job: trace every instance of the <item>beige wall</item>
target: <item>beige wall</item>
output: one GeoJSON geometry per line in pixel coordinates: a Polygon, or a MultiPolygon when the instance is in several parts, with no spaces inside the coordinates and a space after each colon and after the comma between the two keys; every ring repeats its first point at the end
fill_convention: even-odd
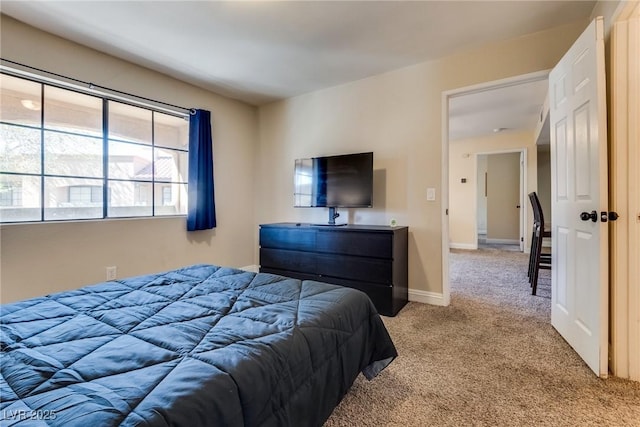
{"type": "Polygon", "coordinates": [[[551,214],[551,177],[550,154],[550,149],[548,145],[543,146],[538,146],[537,155],[537,193],[539,197],[543,212],[546,225],[545,228],[550,228],[551,214]]]}
{"type": "MultiPolygon", "coordinates": [[[[537,180],[537,152],[534,140],[534,130],[519,132],[507,132],[488,135],[484,137],[452,141],[449,145],[449,214],[450,243],[452,247],[465,248],[471,248],[476,244],[475,237],[475,220],[477,216],[475,204],[478,185],[475,181],[476,159],[479,153],[487,153],[525,149],[527,162],[526,169],[526,193],[536,190],[537,180]],[[462,184],[459,180],[463,177],[467,177],[467,184],[462,184]]],[[[527,198],[525,205],[526,209],[526,220],[524,226],[525,250],[528,250],[528,237],[529,223],[533,214],[527,198]]]]}
{"type": "Polygon", "coordinates": [[[256,223],[279,221],[326,221],[326,211],[322,209],[296,209],[292,207],[293,161],[297,157],[373,150],[376,173],[374,209],[351,210],[349,220],[356,223],[386,224],[392,216],[402,225],[408,225],[410,230],[409,257],[409,291],[425,291],[437,294],[442,293],[442,137],[442,92],[448,90],[552,68],[587,24],[586,20],[551,30],[493,44],[435,61],[423,63],[384,74],[263,106],[259,110],[259,140],[256,182],[256,223]],[[427,187],[436,187],[437,200],[433,203],[426,200],[427,187]]]}
{"type": "Polygon", "coordinates": [[[121,220],[76,223],[7,225],[1,228],[1,294],[3,302],[96,282],[104,278],[104,266],[117,265],[119,277],[161,270],[200,261],[236,266],[257,263],[257,224],[282,220],[326,222],[326,210],[292,208],[293,160],[298,157],[372,150],[375,154],[375,183],[374,208],[342,211],[351,223],[387,224],[392,217],[410,228],[410,289],[442,293],[441,213],[442,187],[441,117],[442,91],[552,68],[588,22],[579,22],[548,31],[496,43],[485,47],[264,106],[258,110],[258,127],[254,108],[42,32],[2,16],[2,57],[57,73],[173,104],[210,109],[213,115],[216,196],[219,226],[215,231],[192,233],[183,232],[184,218],[121,220]],[[437,201],[426,201],[426,188],[437,188],[437,201]]]}
{"type": "Polygon", "coordinates": [[[218,228],[214,230],[186,233],[185,217],[35,224],[5,225],[0,228],[0,271],[1,299],[3,303],[105,280],[105,266],[117,266],[119,277],[155,272],[184,265],[201,262],[232,266],[253,264],[256,245],[254,227],[254,156],[257,137],[257,108],[209,92],[158,73],[78,45],[27,26],[6,16],[1,16],[1,54],[3,58],[115,89],[173,104],[210,110],[212,114],[218,228]]]}

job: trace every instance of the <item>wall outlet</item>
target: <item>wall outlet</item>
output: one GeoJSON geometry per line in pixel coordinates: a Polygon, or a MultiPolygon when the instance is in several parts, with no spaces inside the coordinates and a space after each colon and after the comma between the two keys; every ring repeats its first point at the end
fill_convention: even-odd
{"type": "Polygon", "coordinates": [[[106,280],[115,280],[117,276],[117,267],[115,266],[109,266],[111,267],[106,267],[106,280]]]}

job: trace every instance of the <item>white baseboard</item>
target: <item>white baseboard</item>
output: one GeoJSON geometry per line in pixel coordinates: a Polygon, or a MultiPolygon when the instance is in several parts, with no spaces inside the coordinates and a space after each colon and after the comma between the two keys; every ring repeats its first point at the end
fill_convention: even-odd
{"type": "Polygon", "coordinates": [[[444,298],[442,293],[428,292],[430,291],[412,290],[410,289],[408,292],[408,299],[409,301],[422,303],[440,306],[446,306],[444,298]]]}
{"type": "Polygon", "coordinates": [[[478,247],[477,243],[458,243],[450,242],[449,246],[451,250],[452,249],[461,249],[472,250],[476,250],[479,248],[478,247]]]}
{"type": "Polygon", "coordinates": [[[520,244],[519,240],[515,239],[493,239],[487,238],[486,241],[487,244],[520,244]]]}
{"type": "Polygon", "coordinates": [[[247,265],[249,266],[239,267],[239,269],[244,270],[250,272],[258,273],[259,271],[259,265],[247,265]]]}

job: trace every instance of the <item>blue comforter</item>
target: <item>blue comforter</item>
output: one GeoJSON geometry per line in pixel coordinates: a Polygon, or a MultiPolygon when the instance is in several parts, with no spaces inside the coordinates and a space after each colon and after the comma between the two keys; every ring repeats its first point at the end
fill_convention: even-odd
{"type": "Polygon", "coordinates": [[[361,371],[371,380],[398,354],[369,297],[356,290],[325,284],[208,265],[198,265],[159,274],[139,276],[1,306],[1,333],[0,424],[9,425],[105,426],[109,425],[144,426],[285,426],[322,425],[361,371]]]}

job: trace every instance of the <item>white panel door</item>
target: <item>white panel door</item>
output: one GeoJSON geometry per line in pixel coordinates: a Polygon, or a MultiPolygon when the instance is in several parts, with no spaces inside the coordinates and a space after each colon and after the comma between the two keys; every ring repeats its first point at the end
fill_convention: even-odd
{"type": "Polygon", "coordinates": [[[601,213],[608,211],[605,77],[603,21],[600,17],[594,20],[552,71],[549,78],[550,102],[552,191],[552,324],[598,376],[606,376],[608,371],[608,224],[601,221],[601,213]]]}

